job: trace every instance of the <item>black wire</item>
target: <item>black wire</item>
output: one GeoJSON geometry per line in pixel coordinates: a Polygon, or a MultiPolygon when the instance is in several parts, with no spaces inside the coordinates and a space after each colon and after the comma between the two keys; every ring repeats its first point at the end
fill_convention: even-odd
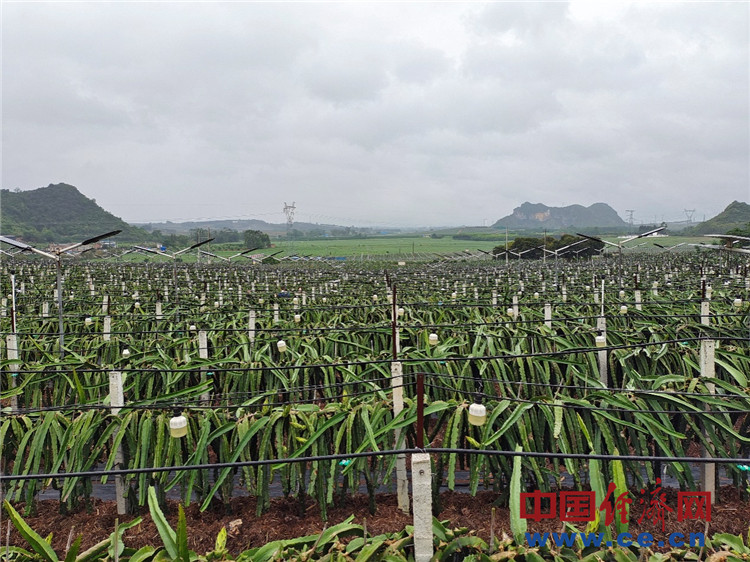
{"type": "MultiPolygon", "coordinates": [[[[306,392],[298,389],[268,391],[264,394],[258,395],[256,400],[248,404],[209,404],[222,399],[214,397],[187,401],[157,402],[145,404],[131,403],[120,406],[116,406],[101,404],[76,404],[51,406],[32,409],[2,409],[6,415],[23,415],[56,411],[79,411],[100,410],[104,411],[113,409],[126,410],[144,410],[148,411],[167,410],[178,408],[193,410],[260,409],[275,407],[283,407],[298,404],[318,404],[324,402],[339,402],[345,399],[349,399],[386,392],[394,388],[403,388],[410,385],[406,384],[401,385],[391,385],[353,393],[307,398],[301,398],[295,397],[293,401],[271,402],[258,402],[258,400],[284,394],[290,395],[306,392]]],[[[308,392],[323,390],[330,387],[309,387],[308,392]]],[[[357,381],[343,384],[349,385],[366,384],[371,381],[357,381]]]]}
{"type": "Polygon", "coordinates": [[[164,472],[215,469],[307,462],[312,462],[420,453],[435,454],[475,454],[491,456],[553,458],[587,459],[630,462],[663,462],[715,464],[744,464],[750,462],[750,459],[740,458],[674,457],[668,457],[641,455],[615,455],[560,453],[448,448],[426,448],[424,449],[410,449],[388,450],[341,454],[249,461],[239,461],[224,463],[211,463],[207,464],[141,468],[117,469],[63,473],[30,474],[16,475],[0,475],[0,482],[28,480],[44,480],[56,478],[95,477],[164,472]]]}
{"type": "MultiPolygon", "coordinates": [[[[598,386],[588,386],[566,385],[551,383],[542,383],[523,381],[512,381],[497,379],[492,379],[484,378],[483,381],[487,383],[498,383],[508,386],[527,386],[546,387],[556,389],[565,389],[589,391],[607,391],[625,394],[649,394],[673,396],[699,396],[715,398],[741,398],[750,399],[750,394],[745,395],[741,394],[710,393],[688,392],[664,390],[635,389],[598,386]]],[[[448,376],[452,379],[475,381],[474,376],[465,376],[452,374],[448,375],[439,373],[422,373],[427,376],[448,376]]],[[[708,379],[705,383],[712,383],[708,379]]]]}
{"type": "MultiPolygon", "coordinates": [[[[676,343],[689,343],[703,341],[715,341],[748,342],[750,338],[744,338],[720,336],[703,336],[699,337],[686,337],[670,340],[662,340],[655,342],[628,344],[610,345],[603,347],[571,348],[564,350],[509,355],[461,356],[410,358],[400,358],[399,361],[404,364],[446,362],[456,362],[472,360],[507,360],[546,357],[553,357],[574,354],[652,347],[676,343]]],[[[206,367],[216,372],[248,372],[298,369],[377,365],[392,363],[393,359],[374,359],[372,360],[343,363],[328,363],[308,365],[288,365],[234,368],[211,367],[212,362],[197,364],[198,367],[206,367]]],[[[84,373],[98,373],[116,370],[123,372],[161,372],[167,369],[110,368],[90,369],[73,368],[68,370],[56,370],[55,373],[77,372],[84,373]]],[[[184,369],[168,369],[172,373],[195,371],[196,366],[184,369]]],[[[24,374],[41,372],[38,370],[16,370],[15,373],[24,374]]],[[[44,369],[53,369],[57,367],[55,364],[45,365],[44,369]]]]}
{"type": "MultiPolygon", "coordinates": [[[[750,413],[750,409],[746,410],[722,410],[714,411],[710,410],[696,411],[672,410],[639,410],[611,407],[603,407],[587,406],[563,403],[557,404],[533,400],[510,397],[498,397],[494,395],[478,392],[472,392],[471,394],[501,401],[506,401],[520,403],[526,403],[538,406],[557,407],[581,410],[600,411],[612,411],[636,414],[640,413],[659,414],[684,414],[703,415],[736,414],[750,413]]],[[[457,392],[453,389],[440,385],[425,382],[426,387],[457,392]]]]}

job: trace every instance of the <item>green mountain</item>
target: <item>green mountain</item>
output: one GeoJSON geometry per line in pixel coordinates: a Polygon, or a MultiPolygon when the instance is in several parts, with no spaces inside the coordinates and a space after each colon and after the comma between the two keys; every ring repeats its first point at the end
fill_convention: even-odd
{"type": "Polygon", "coordinates": [[[4,235],[15,235],[28,242],[60,242],[79,241],[89,237],[119,229],[123,231],[116,240],[142,240],[149,237],[144,230],[132,226],[98,206],[95,201],[81,194],[76,187],[62,183],[27,191],[0,190],[0,233],[4,235]]]}
{"type": "Polygon", "coordinates": [[[519,230],[531,230],[540,231],[544,229],[551,230],[600,228],[611,229],[627,229],[629,225],[621,219],[615,210],[605,203],[595,203],[588,207],[580,205],[572,205],[564,207],[549,207],[543,204],[534,204],[527,202],[514,209],[513,213],[497,221],[493,226],[497,228],[507,228],[519,230]]]}
{"type": "Polygon", "coordinates": [[[717,234],[723,234],[734,229],[744,229],[750,222],[750,206],[746,203],[737,201],[734,201],[726,207],[727,208],[716,216],[689,229],[684,229],[683,234],[690,235],[717,234]]]}

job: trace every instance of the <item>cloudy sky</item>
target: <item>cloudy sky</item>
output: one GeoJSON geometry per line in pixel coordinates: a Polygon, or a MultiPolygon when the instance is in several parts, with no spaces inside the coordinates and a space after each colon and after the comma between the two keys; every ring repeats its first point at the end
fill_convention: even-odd
{"type": "Polygon", "coordinates": [[[191,2],[2,2],[2,188],[27,190],[65,181],[127,221],[192,220],[207,218],[256,218],[283,223],[283,203],[296,202],[296,220],[351,225],[489,225],[525,201],[551,205],[609,203],[625,218],[632,208],[635,222],[685,219],[684,209],[696,209],[695,219],[713,216],[734,199],[750,202],[749,81],[749,3],[475,2],[464,3],[266,2],[195,3],[191,2]]]}

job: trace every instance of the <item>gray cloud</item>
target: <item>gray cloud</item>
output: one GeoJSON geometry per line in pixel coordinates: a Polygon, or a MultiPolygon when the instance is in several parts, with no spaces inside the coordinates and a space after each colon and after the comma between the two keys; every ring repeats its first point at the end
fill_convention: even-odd
{"type": "Polygon", "coordinates": [[[280,222],[283,201],[297,201],[299,219],[348,224],[481,224],[501,217],[526,200],[553,205],[605,201],[620,211],[636,209],[636,220],[681,217],[683,208],[697,208],[696,216],[713,215],[734,199],[750,200],[748,88],[748,5],[743,3],[435,3],[120,3],[5,3],[2,8],[3,188],[30,189],[61,181],[74,184],[111,211],[130,220],[190,219],[199,217],[256,216],[280,222]]]}

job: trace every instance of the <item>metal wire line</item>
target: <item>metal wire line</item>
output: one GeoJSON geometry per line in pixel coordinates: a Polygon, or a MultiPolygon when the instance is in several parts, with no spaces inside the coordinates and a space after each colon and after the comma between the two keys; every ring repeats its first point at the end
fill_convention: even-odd
{"type": "Polygon", "coordinates": [[[407,449],[402,449],[301,457],[220,463],[158,467],[102,470],[59,473],[10,475],[0,474],[0,482],[7,482],[27,480],[42,480],[62,478],[84,477],[95,478],[109,476],[143,474],[162,472],[180,472],[184,471],[291,464],[292,463],[329,461],[420,453],[437,454],[473,454],[477,455],[532,458],[550,458],[615,461],[632,462],[660,462],[718,464],[744,464],[750,462],[750,459],[742,458],[671,457],[665,457],[645,455],[615,455],[533,452],[476,449],[442,448],[407,449]]]}
{"type": "MultiPolygon", "coordinates": [[[[750,409],[742,410],[738,409],[726,410],[702,410],[696,411],[674,410],[651,410],[619,408],[607,406],[607,407],[586,406],[577,404],[570,404],[562,402],[558,404],[534,400],[503,396],[504,397],[498,397],[494,395],[481,392],[468,392],[471,394],[500,401],[505,401],[530,404],[538,406],[556,407],[583,410],[631,413],[634,414],[642,413],[653,414],[679,414],[710,415],[733,414],[743,414],[750,413],[750,409]]],[[[425,387],[454,391],[456,390],[449,387],[425,382],[425,387]]],[[[563,398],[572,398],[567,396],[563,398]]]]}
{"type": "MultiPolygon", "coordinates": [[[[677,339],[643,343],[610,345],[603,347],[570,348],[565,350],[527,353],[523,354],[512,354],[477,356],[456,356],[411,358],[405,357],[397,360],[402,363],[407,364],[457,362],[475,360],[506,360],[545,357],[556,357],[566,355],[651,347],[677,343],[687,343],[703,341],[717,341],[746,342],[750,341],[750,337],[745,338],[721,336],[685,337],[677,339]]],[[[197,365],[184,369],[174,369],[102,368],[92,369],[74,368],[66,370],[50,370],[64,365],[51,364],[44,367],[47,372],[59,374],[70,372],[90,373],[105,372],[116,370],[123,372],[158,372],[169,371],[174,373],[195,371],[198,367],[210,367],[213,372],[246,372],[284,370],[311,368],[347,367],[390,364],[394,359],[376,359],[363,361],[336,363],[326,363],[307,365],[289,365],[231,368],[212,367],[212,361],[226,362],[220,358],[195,361],[197,365]]],[[[14,370],[19,374],[32,374],[46,372],[37,370],[14,370]]]]}

